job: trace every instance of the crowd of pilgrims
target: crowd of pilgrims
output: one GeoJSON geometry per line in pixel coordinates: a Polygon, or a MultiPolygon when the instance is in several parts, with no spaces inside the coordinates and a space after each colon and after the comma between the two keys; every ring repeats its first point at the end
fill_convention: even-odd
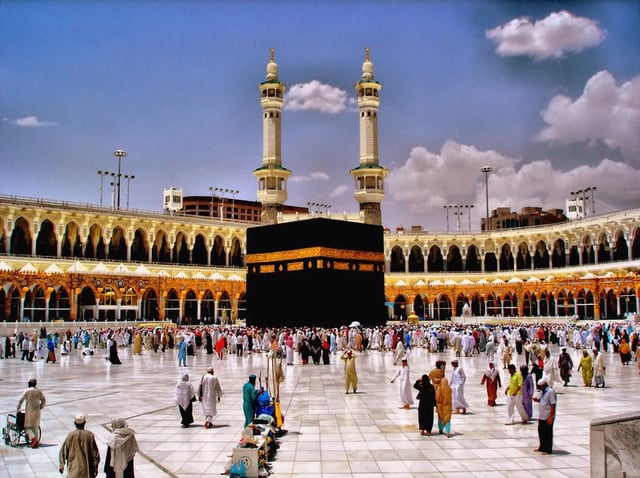
{"type": "Polygon", "coordinates": [[[558,324],[522,324],[490,325],[432,324],[426,322],[415,327],[406,324],[370,327],[319,328],[315,327],[287,328],[268,328],[220,326],[202,326],[139,328],[78,328],[73,332],[70,328],[64,333],[49,333],[44,326],[30,335],[18,330],[12,335],[0,340],[0,358],[20,357],[23,361],[43,360],[55,364],[57,355],[67,355],[73,350],[81,350],[84,355],[92,355],[98,350],[103,350],[112,363],[119,363],[117,348],[130,347],[133,355],[149,352],[159,353],[174,349],[181,340],[187,343],[187,355],[193,355],[198,348],[222,358],[230,353],[239,356],[273,350],[282,351],[288,365],[293,365],[295,356],[299,356],[298,364],[329,364],[332,354],[351,348],[357,351],[374,350],[393,351],[395,365],[415,347],[425,348],[432,352],[442,352],[452,348],[457,356],[485,353],[489,360],[506,368],[512,361],[513,354],[525,354],[526,364],[537,362],[539,356],[544,362],[547,344],[580,349],[589,356],[595,351],[619,354],[622,365],[628,365],[634,359],[640,368],[637,326],[631,321],[614,323],[596,322],[582,325],[578,323],[558,324]]]}

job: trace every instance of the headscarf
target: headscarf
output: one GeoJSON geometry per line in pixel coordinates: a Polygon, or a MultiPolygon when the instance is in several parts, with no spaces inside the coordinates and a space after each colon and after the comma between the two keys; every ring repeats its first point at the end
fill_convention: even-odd
{"type": "Polygon", "coordinates": [[[193,386],[189,381],[189,377],[188,373],[184,373],[181,377],[176,386],[175,391],[175,398],[176,404],[185,409],[188,407],[191,400],[195,395],[195,390],[193,386]]]}
{"type": "Polygon", "coordinates": [[[133,458],[135,454],[139,449],[135,436],[135,432],[129,428],[126,422],[123,418],[118,417],[112,420],[112,433],[109,438],[108,445],[111,450],[110,461],[110,465],[114,470],[115,478],[123,478],[124,471],[129,463],[133,458]]]}

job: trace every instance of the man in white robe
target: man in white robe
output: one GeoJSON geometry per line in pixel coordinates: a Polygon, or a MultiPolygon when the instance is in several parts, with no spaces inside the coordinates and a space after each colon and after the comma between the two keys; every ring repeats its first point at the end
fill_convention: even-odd
{"type": "Polygon", "coordinates": [[[464,385],[466,381],[466,376],[464,370],[460,367],[457,359],[453,359],[451,363],[453,370],[450,382],[453,394],[452,408],[458,413],[466,414],[466,412],[468,405],[464,396],[464,385]]]}
{"type": "Polygon", "coordinates": [[[39,439],[38,431],[40,427],[41,409],[45,407],[46,403],[45,397],[42,391],[36,387],[37,383],[37,379],[30,379],[28,383],[28,388],[23,393],[18,401],[17,410],[19,413],[21,411],[23,402],[25,405],[24,410],[25,416],[24,427],[32,449],[38,445],[39,439]]]}
{"type": "Polygon", "coordinates": [[[203,413],[205,416],[204,428],[211,428],[213,419],[217,414],[217,403],[220,402],[222,394],[222,389],[217,376],[215,376],[213,367],[209,367],[206,374],[203,375],[199,389],[199,398],[202,404],[203,413]]]}
{"type": "Polygon", "coordinates": [[[413,389],[410,377],[410,370],[407,359],[403,357],[402,361],[402,365],[391,380],[393,384],[398,377],[400,378],[400,396],[401,402],[403,405],[399,408],[408,409],[413,403],[413,389]]]}

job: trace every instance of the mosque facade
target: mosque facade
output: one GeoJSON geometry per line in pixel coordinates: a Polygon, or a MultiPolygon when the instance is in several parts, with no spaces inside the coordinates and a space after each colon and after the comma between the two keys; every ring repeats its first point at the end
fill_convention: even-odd
{"type": "MultiPolygon", "coordinates": [[[[179,323],[235,322],[246,318],[246,233],[254,224],[222,217],[140,212],[21,197],[0,195],[0,321],[103,320],[169,320],[179,323]]],[[[617,319],[637,314],[639,308],[640,270],[640,207],[556,224],[480,232],[386,231],[384,235],[385,302],[389,319],[405,319],[412,313],[424,320],[445,320],[461,316],[464,308],[474,317],[528,318],[617,319]]],[[[382,226],[381,206],[387,169],[379,163],[377,118],[382,84],[375,80],[372,63],[367,49],[361,78],[355,85],[359,108],[360,156],[358,165],[349,172],[354,179],[354,195],[360,211],[352,214],[322,215],[334,219],[382,226]]],[[[253,173],[258,182],[257,197],[262,206],[261,223],[268,224],[316,218],[319,212],[286,214],[287,179],[292,172],[283,165],[281,150],[281,116],[286,85],[280,81],[272,50],[265,81],[259,85],[263,119],[263,162],[253,173]]],[[[341,301],[367,301],[365,296],[351,297],[349,290],[342,290],[339,297],[320,297],[310,294],[309,307],[317,300],[332,301],[339,316],[341,301]]],[[[282,289],[273,299],[274,309],[294,303],[282,289]]],[[[366,325],[367,317],[345,317],[345,324],[355,319],[366,325]]]]}

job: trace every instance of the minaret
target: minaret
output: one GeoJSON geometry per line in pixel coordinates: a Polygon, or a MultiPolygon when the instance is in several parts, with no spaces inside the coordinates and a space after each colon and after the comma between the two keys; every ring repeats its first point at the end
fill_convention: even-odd
{"type": "Polygon", "coordinates": [[[365,60],[362,67],[363,71],[361,80],[355,84],[359,109],[360,123],[360,158],[358,167],[350,171],[355,181],[355,198],[358,202],[365,224],[382,225],[381,204],[384,198],[384,179],[389,171],[378,163],[378,129],[377,114],[380,101],[379,95],[382,85],[374,79],[373,68],[369,55],[368,47],[365,51],[365,60]]]}
{"type": "Polygon", "coordinates": [[[286,85],[278,80],[278,67],[274,60],[274,51],[273,47],[270,51],[270,60],[267,66],[266,80],[259,85],[261,96],[261,104],[263,111],[263,153],[262,166],[252,172],[258,180],[257,200],[262,204],[262,210],[261,223],[266,224],[277,224],[277,217],[287,199],[287,179],[292,172],[282,166],[281,149],[281,113],[286,85]]]}

